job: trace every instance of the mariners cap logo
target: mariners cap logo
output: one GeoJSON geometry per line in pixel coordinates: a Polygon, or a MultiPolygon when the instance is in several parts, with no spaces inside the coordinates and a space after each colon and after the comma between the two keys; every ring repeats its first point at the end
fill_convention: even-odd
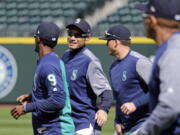
{"type": "Polygon", "coordinates": [[[56,38],[52,38],[52,41],[56,41],[56,38]]]}
{"type": "Polygon", "coordinates": [[[175,20],[180,21],[180,14],[176,14],[178,15],[175,15],[175,20]]]}
{"type": "Polygon", "coordinates": [[[154,6],[152,5],[151,5],[150,9],[154,14],[156,11],[156,10],[154,6]]]}
{"type": "Polygon", "coordinates": [[[80,23],[81,19],[79,18],[77,19],[76,19],[75,23],[80,23]]]}

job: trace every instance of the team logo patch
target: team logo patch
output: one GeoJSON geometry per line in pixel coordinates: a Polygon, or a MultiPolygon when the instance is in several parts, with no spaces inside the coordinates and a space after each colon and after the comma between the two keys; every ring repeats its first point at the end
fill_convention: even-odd
{"type": "Polygon", "coordinates": [[[77,24],[81,22],[81,19],[79,18],[75,20],[75,24],[76,22],[77,24]]]}
{"type": "Polygon", "coordinates": [[[122,76],[122,81],[126,81],[127,79],[127,74],[126,76],[127,72],[128,71],[123,71],[122,76]]]}
{"type": "Polygon", "coordinates": [[[15,60],[13,56],[10,52],[10,51],[5,48],[1,46],[0,47],[0,99],[5,97],[5,96],[11,92],[16,82],[17,78],[17,65],[15,60]]]}
{"type": "Polygon", "coordinates": [[[73,81],[77,79],[77,76],[78,70],[74,69],[72,72],[71,79],[73,81]]]}

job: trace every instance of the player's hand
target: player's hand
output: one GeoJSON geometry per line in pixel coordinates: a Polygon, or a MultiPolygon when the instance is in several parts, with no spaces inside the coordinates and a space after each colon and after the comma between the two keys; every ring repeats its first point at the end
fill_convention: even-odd
{"type": "Polygon", "coordinates": [[[121,124],[115,124],[115,130],[117,134],[118,135],[123,135],[122,129],[125,127],[121,124]]]}
{"type": "Polygon", "coordinates": [[[13,118],[18,119],[21,115],[25,114],[24,108],[23,105],[18,105],[14,107],[11,111],[12,112],[10,112],[13,117],[13,118]]]}
{"type": "Polygon", "coordinates": [[[23,105],[24,104],[29,103],[27,102],[31,102],[31,95],[29,94],[25,94],[20,96],[15,100],[18,102],[23,105]]]}
{"type": "Polygon", "coordinates": [[[134,110],[135,112],[137,108],[136,107],[134,103],[132,102],[127,102],[129,103],[124,103],[120,108],[123,113],[128,115],[129,114],[134,112],[134,110]]]}
{"type": "Polygon", "coordinates": [[[107,113],[103,110],[101,109],[97,111],[95,115],[95,119],[97,122],[98,126],[102,126],[106,123],[107,119],[107,113]]]}

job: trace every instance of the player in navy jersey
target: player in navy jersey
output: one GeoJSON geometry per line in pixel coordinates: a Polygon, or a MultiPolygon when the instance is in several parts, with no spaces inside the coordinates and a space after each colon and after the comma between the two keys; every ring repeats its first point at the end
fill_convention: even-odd
{"type": "Polygon", "coordinates": [[[125,132],[134,131],[146,120],[149,115],[148,104],[149,98],[147,93],[148,89],[147,85],[152,64],[150,60],[144,56],[130,49],[131,34],[127,28],[121,25],[117,25],[110,28],[105,33],[105,37],[99,39],[107,40],[107,45],[110,55],[115,56],[117,59],[111,66],[109,71],[111,82],[115,97],[116,103],[115,126],[116,133],[114,134],[121,135],[125,133],[125,132]]]}
{"type": "Polygon", "coordinates": [[[180,76],[179,72],[180,66],[180,32],[179,28],[180,20],[180,0],[150,0],[148,4],[143,6],[143,5],[137,6],[145,11],[144,18],[145,27],[147,31],[148,36],[155,40],[158,45],[154,61],[153,66],[151,77],[149,85],[150,95],[150,110],[152,113],[145,123],[144,122],[141,128],[137,132],[132,134],[143,135],[180,135],[180,104],[179,106],[180,100],[180,76]]]}
{"type": "Polygon", "coordinates": [[[107,114],[110,108],[112,100],[112,91],[108,81],[104,73],[101,65],[99,60],[85,45],[88,40],[89,40],[90,36],[91,29],[89,25],[85,20],[81,19],[77,19],[67,25],[66,27],[68,30],[68,45],[69,49],[64,54],[62,58],[65,64],[66,69],[67,73],[67,78],[69,85],[70,94],[72,109],[72,115],[75,125],[76,135],[89,135],[100,134],[100,131],[96,130],[96,124],[101,127],[105,123],[107,119],[107,114]],[[98,108],[96,102],[97,97],[100,97],[101,102],[98,108]]]}
{"type": "Polygon", "coordinates": [[[34,35],[35,39],[36,48],[35,49],[39,56],[34,77],[33,89],[31,94],[26,94],[21,96],[16,99],[22,105],[17,105],[12,109],[11,114],[16,120],[22,115],[29,112],[32,112],[32,120],[34,135],[74,135],[74,124],[72,118],[70,117],[71,111],[70,101],[68,88],[66,80],[66,75],[64,65],[57,55],[54,51],[54,47],[56,46],[60,32],[60,30],[56,24],[48,22],[42,22],[38,27],[34,35]]]}

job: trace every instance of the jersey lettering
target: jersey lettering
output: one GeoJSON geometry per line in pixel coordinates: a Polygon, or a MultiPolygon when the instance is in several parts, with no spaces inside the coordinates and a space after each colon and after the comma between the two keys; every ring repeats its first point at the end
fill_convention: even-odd
{"type": "Polygon", "coordinates": [[[50,83],[52,86],[56,86],[57,82],[55,76],[56,75],[50,74],[49,73],[48,77],[47,77],[50,82],[50,83]]]}

